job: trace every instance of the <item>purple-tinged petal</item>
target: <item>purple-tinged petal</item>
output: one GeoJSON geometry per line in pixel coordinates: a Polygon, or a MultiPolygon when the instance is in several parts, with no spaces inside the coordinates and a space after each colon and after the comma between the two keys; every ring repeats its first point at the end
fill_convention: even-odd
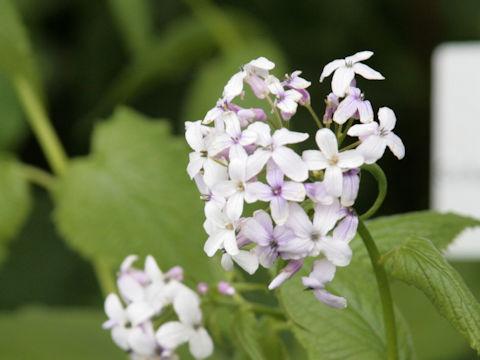
{"type": "Polygon", "coordinates": [[[303,161],[301,157],[291,149],[283,146],[282,146],[275,149],[272,154],[272,158],[278,166],[283,172],[286,175],[293,180],[298,182],[302,182],[308,178],[308,170],[307,166],[303,161]]]}
{"type": "Polygon", "coordinates": [[[278,257],[278,252],[274,249],[269,246],[258,246],[253,249],[254,254],[258,257],[258,261],[264,268],[271,268],[274,264],[278,257]]]}
{"type": "Polygon", "coordinates": [[[262,246],[268,246],[272,238],[271,219],[270,222],[270,228],[267,227],[259,221],[259,218],[251,218],[246,221],[242,227],[241,232],[245,237],[254,242],[262,246]]]}
{"type": "Polygon", "coordinates": [[[370,101],[366,100],[365,101],[361,101],[357,103],[360,122],[363,123],[368,123],[372,122],[374,117],[373,114],[373,110],[370,101]]]}
{"type": "Polygon", "coordinates": [[[354,169],[347,172],[343,173],[343,185],[341,199],[341,205],[348,207],[353,205],[356,198],[358,194],[360,180],[358,175],[359,171],[358,169],[354,169]]]}
{"type": "Polygon", "coordinates": [[[315,296],[319,301],[332,308],[338,309],[342,309],[347,307],[347,302],[345,298],[334,295],[329,292],[325,289],[317,289],[313,291],[313,292],[315,296]]]}
{"type": "Polygon", "coordinates": [[[308,277],[302,277],[302,283],[307,287],[314,288],[324,288],[326,284],[333,280],[336,270],[336,266],[329,261],[325,258],[314,261],[310,275],[308,277]]]}
{"type": "Polygon", "coordinates": [[[272,281],[268,286],[269,290],[273,290],[275,288],[279,286],[284,282],[292,277],[302,268],[303,264],[303,260],[291,260],[280,272],[272,281]]]}
{"type": "Polygon", "coordinates": [[[319,204],[327,205],[332,204],[333,200],[334,200],[332,196],[327,193],[325,186],[326,185],[322,182],[316,182],[312,183],[304,183],[305,191],[306,189],[306,194],[310,199],[316,203],[321,203],[319,204]]]}
{"type": "Polygon", "coordinates": [[[336,227],[333,232],[333,238],[336,240],[340,240],[348,243],[355,237],[358,225],[358,217],[349,213],[336,227]]]}
{"type": "Polygon", "coordinates": [[[251,197],[262,201],[269,202],[274,198],[274,196],[270,187],[260,182],[254,182],[252,183],[247,183],[246,188],[246,190],[251,197]]]}
{"type": "Polygon", "coordinates": [[[269,185],[270,185],[272,189],[277,189],[282,187],[284,180],[284,175],[283,173],[277,165],[272,161],[271,161],[267,163],[267,173],[266,178],[269,185]]]}
{"type": "Polygon", "coordinates": [[[278,241],[278,245],[277,250],[282,259],[289,260],[297,260],[302,259],[308,256],[312,251],[314,244],[310,238],[293,237],[288,239],[287,241],[278,241]]]}
{"type": "Polygon", "coordinates": [[[339,124],[343,124],[350,118],[354,115],[358,108],[360,101],[356,100],[354,97],[349,95],[341,102],[338,107],[333,116],[333,121],[339,124]]]}

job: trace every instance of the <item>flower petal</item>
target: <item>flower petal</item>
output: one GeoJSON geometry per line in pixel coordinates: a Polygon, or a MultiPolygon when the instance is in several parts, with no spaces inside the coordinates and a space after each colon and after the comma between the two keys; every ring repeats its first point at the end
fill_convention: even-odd
{"type": "Polygon", "coordinates": [[[197,294],[189,288],[185,287],[178,292],[173,301],[173,305],[175,312],[179,318],[182,323],[191,327],[200,324],[202,319],[202,313],[200,307],[200,300],[197,294]]]}
{"type": "Polygon", "coordinates": [[[317,131],[315,138],[317,144],[319,148],[323,153],[327,159],[330,159],[338,154],[338,146],[337,139],[334,133],[330,129],[324,128],[317,131]]]}
{"type": "Polygon", "coordinates": [[[313,230],[313,225],[310,220],[308,216],[300,205],[296,203],[291,202],[289,205],[289,216],[285,225],[292,229],[297,236],[303,238],[310,238],[313,230]]]}
{"type": "Polygon", "coordinates": [[[281,196],[287,200],[291,201],[295,201],[299,202],[304,200],[306,193],[305,187],[302,183],[298,183],[288,181],[284,183],[282,187],[281,196]]]}
{"type": "Polygon", "coordinates": [[[180,322],[174,321],[163,323],[163,325],[156,331],[155,337],[159,344],[163,347],[167,349],[175,349],[180,345],[188,341],[192,336],[194,332],[192,328],[180,322]]]}
{"type": "Polygon", "coordinates": [[[349,67],[339,67],[335,72],[332,79],[332,91],[336,96],[340,97],[344,97],[346,92],[350,86],[351,83],[354,77],[354,72],[353,68],[349,67]]]}
{"type": "Polygon", "coordinates": [[[259,264],[258,258],[253,254],[249,251],[244,250],[240,250],[238,254],[234,256],[233,255],[233,260],[243,269],[248,273],[251,275],[255,273],[258,268],[259,264]]]}
{"type": "Polygon", "coordinates": [[[347,242],[337,239],[330,237],[326,237],[322,240],[321,247],[321,251],[329,261],[333,264],[337,266],[345,266],[349,264],[351,260],[352,255],[352,251],[347,242]]]}
{"type": "Polygon", "coordinates": [[[274,189],[276,189],[281,188],[284,181],[284,175],[283,173],[277,165],[272,161],[270,161],[267,165],[267,173],[266,178],[269,185],[274,189]]]}
{"type": "Polygon", "coordinates": [[[361,102],[356,99],[352,96],[347,96],[339,105],[333,116],[333,120],[338,124],[343,124],[356,113],[358,106],[361,102]]]}
{"type": "Polygon", "coordinates": [[[353,55],[346,58],[345,59],[346,62],[355,63],[369,59],[374,53],[371,51],[362,51],[358,52],[353,55]]]}
{"type": "Polygon", "coordinates": [[[189,349],[191,354],[197,359],[203,359],[209,356],[213,353],[214,345],[212,340],[210,336],[207,331],[203,328],[198,328],[192,335],[189,342],[189,349]]]}
{"type": "Polygon", "coordinates": [[[325,156],[321,151],[317,150],[307,150],[302,153],[302,158],[309,170],[322,170],[328,167],[329,163],[325,156]]]}
{"type": "Polygon", "coordinates": [[[342,191],[343,183],[342,171],[340,167],[336,166],[330,166],[326,168],[325,173],[324,181],[327,192],[332,196],[337,197],[341,196],[342,191]]]}
{"type": "Polygon", "coordinates": [[[105,312],[110,319],[114,320],[117,325],[124,325],[127,321],[127,319],[125,311],[118,296],[114,293],[110,293],[107,297],[104,304],[104,308],[105,312]]]}
{"type": "Polygon", "coordinates": [[[309,134],[305,133],[291,131],[285,128],[281,128],[283,129],[276,130],[272,137],[272,139],[274,146],[279,147],[284,145],[289,144],[299,143],[305,141],[309,136],[309,134]]]}
{"type": "Polygon", "coordinates": [[[288,217],[288,206],[287,199],[286,201],[283,197],[277,196],[271,200],[270,205],[271,213],[274,220],[276,224],[280,225],[284,224],[288,217]]]}
{"type": "Polygon", "coordinates": [[[405,155],[405,149],[404,145],[402,141],[396,134],[392,133],[391,133],[386,136],[386,143],[392,152],[398,159],[402,159],[405,155]]]}
{"type": "Polygon", "coordinates": [[[225,252],[222,256],[221,260],[221,264],[225,271],[233,271],[234,267],[233,263],[232,256],[226,253],[225,252]]]}
{"type": "Polygon", "coordinates": [[[380,124],[381,129],[388,131],[390,131],[394,129],[396,122],[396,117],[392,109],[391,109],[387,107],[383,107],[379,109],[378,113],[378,117],[380,124]]]}
{"type": "Polygon", "coordinates": [[[385,79],[382,74],[374,70],[368,66],[362,63],[357,63],[353,65],[353,71],[358,74],[367,79],[372,80],[383,80],[385,79]]]}
{"type": "Polygon", "coordinates": [[[361,153],[357,150],[355,149],[351,149],[353,150],[342,151],[344,152],[339,153],[337,166],[341,167],[343,169],[352,169],[360,167],[363,163],[363,157],[361,153]]]}
{"type": "Polygon", "coordinates": [[[230,101],[234,98],[242,93],[243,89],[243,81],[246,75],[245,71],[241,71],[233,75],[227,83],[223,91],[223,97],[230,101]]]}
{"type": "Polygon", "coordinates": [[[308,170],[307,166],[303,161],[301,157],[291,149],[283,146],[277,148],[273,151],[272,158],[278,166],[283,172],[286,175],[293,180],[298,182],[302,182],[308,178],[308,170]]]}
{"type": "Polygon", "coordinates": [[[386,142],[385,138],[377,135],[370,135],[358,146],[356,150],[361,153],[364,158],[365,164],[370,164],[375,162],[382,157],[386,147],[386,142]]]}
{"type": "Polygon", "coordinates": [[[373,121],[373,110],[370,101],[366,100],[364,101],[360,101],[357,105],[361,124],[362,123],[369,123],[373,121]]]}
{"type": "Polygon", "coordinates": [[[316,298],[323,303],[331,308],[342,309],[347,307],[347,302],[345,298],[334,295],[324,289],[317,289],[313,291],[313,292],[316,298]]]}
{"type": "Polygon", "coordinates": [[[323,82],[324,79],[330,75],[331,75],[332,72],[336,70],[340,67],[345,66],[345,60],[343,59],[336,59],[329,63],[324,67],[320,77],[320,82],[323,82]]]}

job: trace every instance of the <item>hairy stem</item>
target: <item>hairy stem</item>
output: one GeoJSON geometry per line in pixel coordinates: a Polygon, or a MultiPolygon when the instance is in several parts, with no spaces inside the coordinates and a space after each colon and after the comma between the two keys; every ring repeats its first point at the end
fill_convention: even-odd
{"type": "Polygon", "coordinates": [[[322,123],[316,113],[313,109],[310,104],[306,104],[305,106],[310,113],[312,117],[316,123],[319,129],[322,129],[323,127],[322,123]]]}
{"type": "Polygon", "coordinates": [[[395,317],[392,297],[386,272],[384,267],[380,260],[381,256],[370,233],[361,219],[360,218],[357,232],[358,231],[366,247],[373,267],[379,291],[382,306],[384,323],[386,334],[386,340],[387,360],[397,360],[398,358],[397,338],[396,329],[395,317]]]}

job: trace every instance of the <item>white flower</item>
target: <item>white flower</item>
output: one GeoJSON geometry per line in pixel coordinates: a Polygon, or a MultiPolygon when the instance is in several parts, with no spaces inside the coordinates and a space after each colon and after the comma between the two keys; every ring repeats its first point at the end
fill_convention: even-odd
{"type": "Polygon", "coordinates": [[[300,156],[285,145],[292,144],[301,142],[307,139],[309,135],[305,133],[294,132],[284,128],[275,131],[272,137],[270,133],[270,127],[264,123],[254,123],[249,128],[257,133],[257,139],[256,143],[262,147],[258,148],[250,158],[253,163],[258,165],[258,169],[262,169],[270,158],[281,169],[283,173],[293,180],[298,182],[302,182],[308,178],[308,170],[306,165],[300,156]]]}
{"type": "Polygon", "coordinates": [[[244,250],[240,250],[238,254],[233,256],[227,253],[222,254],[221,264],[223,268],[227,271],[233,271],[233,262],[237,263],[241,268],[251,275],[255,273],[259,266],[259,260],[255,254],[250,251],[244,250]]]}
{"type": "Polygon", "coordinates": [[[355,54],[344,59],[337,59],[327,64],[323,70],[319,81],[322,82],[324,78],[329,76],[333,72],[335,71],[332,81],[332,90],[335,95],[339,97],[344,97],[346,92],[350,85],[354,77],[355,73],[358,74],[367,79],[374,80],[383,80],[384,78],[380,73],[359,62],[368,59],[374,54],[370,51],[363,51],[355,54]]]}
{"type": "Polygon", "coordinates": [[[209,237],[204,245],[204,250],[209,257],[212,257],[219,249],[224,248],[227,253],[231,255],[237,255],[239,251],[235,233],[238,225],[238,218],[232,218],[227,215],[226,212],[220,209],[212,207],[206,215],[207,218],[204,224],[204,227],[209,237]]]}
{"type": "Polygon", "coordinates": [[[315,150],[308,150],[303,152],[303,159],[310,170],[325,170],[324,184],[328,193],[333,196],[338,197],[342,194],[343,182],[342,171],[357,168],[363,163],[363,156],[356,150],[349,150],[338,153],[338,147],[337,140],[334,134],[331,130],[325,128],[317,131],[316,136],[316,142],[321,151],[315,150]]]}
{"type": "Polygon", "coordinates": [[[189,342],[189,348],[192,355],[197,359],[202,359],[210,356],[213,352],[213,343],[211,338],[207,331],[201,326],[202,314],[199,305],[200,301],[198,297],[193,291],[188,289],[182,292],[175,300],[173,304],[175,312],[178,316],[180,321],[171,321],[164,324],[157,330],[155,336],[159,344],[164,348],[173,350],[185,342],[189,342]]]}
{"type": "Polygon", "coordinates": [[[405,154],[405,148],[401,139],[391,131],[395,128],[396,118],[394,113],[389,107],[381,107],[378,112],[378,117],[380,124],[374,122],[367,124],[360,124],[352,126],[348,131],[348,135],[358,137],[363,142],[356,148],[363,156],[367,164],[373,163],[382,157],[387,145],[392,152],[398,159],[402,159],[405,154]]]}

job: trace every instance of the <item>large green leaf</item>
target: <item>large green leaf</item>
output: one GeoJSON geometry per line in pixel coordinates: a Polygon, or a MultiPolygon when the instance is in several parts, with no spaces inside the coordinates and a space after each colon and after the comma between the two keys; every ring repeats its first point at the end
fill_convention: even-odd
{"type": "Polygon", "coordinates": [[[237,340],[243,349],[249,356],[253,360],[265,360],[266,358],[264,354],[260,345],[260,335],[257,329],[257,321],[253,313],[245,310],[240,309],[237,313],[235,317],[235,326],[234,328],[237,340]]]}
{"type": "Polygon", "coordinates": [[[39,86],[32,52],[27,33],[15,8],[10,0],[2,0],[0,3],[0,69],[6,74],[13,77],[22,76],[38,90],[39,86]]]}
{"type": "Polygon", "coordinates": [[[125,358],[123,351],[116,346],[110,338],[109,332],[101,328],[102,322],[106,320],[106,316],[101,311],[75,308],[61,309],[31,307],[12,313],[0,313],[0,347],[2,351],[2,359],[7,360],[28,359],[45,360],[58,359],[81,360],[87,359],[92,360],[112,360],[125,358]]]}
{"type": "Polygon", "coordinates": [[[20,230],[20,227],[28,214],[30,207],[30,196],[29,187],[22,171],[21,166],[12,156],[0,153],[0,261],[4,258],[6,251],[5,246],[8,240],[12,239],[15,234],[20,230]]]}
{"type": "Polygon", "coordinates": [[[141,256],[152,253],[163,269],[176,265],[182,265],[189,275],[198,280],[208,281],[213,279],[213,268],[219,269],[202,251],[206,236],[202,227],[204,216],[201,203],[195,185],[188,177],[185,170],[188,154],[184,139],[172,136],[167,121],[154,121],[122,107],[114,113],[112,119],[98,126],[94,134],[92,154],[88,157],[74,160],[59,183],[56,193],[57,207],[55,211],[55,219],[62,234],[72,246],[90,259],[101,259],[116,269],[125,256],[134,252],[141,256]]]}
{"type": "MultiPolygon", "coordinates": [[[[385,253],[393,248],[401,245],[407,238],[414,237],[420,237],[430,239],[438,249],[442,250],[448,246],[455,238],[459,234],[466,228],[476,226],[480,226],[480,221],[472,218],[459,215],[452,213],[442,213],[430,211],[422,211],[398,215],[383,217],[367,222],[367,226],[381,253],[385,253]]],[[[361,240],[358,236],[352,243],[352,250],[366,261],[369,261],[366,250],[361,240]]]]}
{"type": "Polygon", "coordinates": [[[468,288],[461,277],[455,270],[444,258],[438,249],[427,239],[416,237],[411,237],[403,242],[400,246],[384,256],[387,265],[393,276],[414,286],[424,292],[440,314],[447,318],[456,329],[470,341],[470,345],[480,354],[480,305],[468,288]]]}
{"type": "MultiPolygon", "coordinates": [[[[296,277],[282,285],[280,292],[282,303],[288,315],[296,324],[295,333],[308,352],[310,359],[375,360],[382,360],[386,358],[385,335],[380,301],[371,267],[355,260],[348,267],[338,268],[335,278],[328,290],[347,298],[348,305],[346,309],[332,309],[319,302],[310,291],[305,291],[298,275],[307,275],[308,271],[305,267],[296,277]]],[[[399,358],[407,360],[415,358],[411,341],[406,324],[397,310],[397,327],[399,343],[399,358]]]]}

